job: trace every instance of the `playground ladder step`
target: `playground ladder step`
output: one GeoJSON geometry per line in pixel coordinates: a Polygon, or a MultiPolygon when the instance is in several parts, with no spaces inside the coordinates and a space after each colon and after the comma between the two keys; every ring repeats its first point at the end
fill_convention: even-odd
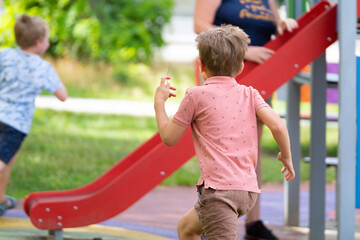
{"type": "MultiPolygon", "coordinates": [[[[337,157],[326,157],[325,160],[327,166],[337,166],[339,161],[337,157]]],[[[310,163],[311,159],[310,157],[305,157],[304,160],[304,162],[309,163],[310,163]]]]}

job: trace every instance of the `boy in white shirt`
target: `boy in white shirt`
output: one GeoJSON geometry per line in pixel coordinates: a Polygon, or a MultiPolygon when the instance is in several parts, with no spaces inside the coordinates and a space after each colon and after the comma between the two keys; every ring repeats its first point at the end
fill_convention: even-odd
{"type": "Polygon", "coordinates": [[[35,105],[35,98],[45,89],[53,93],[61,101],[67,100],[67,91],[53,67],[46,61],[41,58],[49,46],[49,28],[46,22],[42,19],[38,17],[33,17],[23,14],[17,18],[14,29],[16,42],[20,48],[14,49],[10,48],[6,48],[0,51],[0,215],[3,215],[6,210],[16,207],[16,200],[10,196],[6,196],[6,189],[12,167],[16,159],[17,153],[23,141],[29,132],[32,122],[35,105]]]}

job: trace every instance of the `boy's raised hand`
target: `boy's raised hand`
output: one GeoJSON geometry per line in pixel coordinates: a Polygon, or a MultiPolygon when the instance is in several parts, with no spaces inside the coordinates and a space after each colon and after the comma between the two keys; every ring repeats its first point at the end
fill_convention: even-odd
{"type": "Polygon", "coordinates": [[[283,164],[283,168],[281,170],[282,173],[286,173],[285,174],[284,176],[287,181],[291,182],[295,177],[295,172],[293,166],[291,157],[289,158],[284,158],[281,153],[280,151],[278,154],[278,160],[282,162],[283,164]]]}
{"type": "Polygon", "coordinates": [[[161,78],[161,80],[160,84],[157,88],[155,94],[155,103],[161,102],[165,102],[168,98],[172,97],[176,97],[176,94],[170,91],[171,90],[175,91],[176,89],[175,87],[171,86],[168,80],[172,78],[165,76],[161,78]]]}

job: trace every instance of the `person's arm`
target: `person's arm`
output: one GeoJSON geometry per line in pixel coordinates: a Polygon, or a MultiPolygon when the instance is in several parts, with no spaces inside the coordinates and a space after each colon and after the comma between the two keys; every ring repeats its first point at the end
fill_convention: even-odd
{"type": "Polygon", "coordinates": [[[269,6],[275,17],[276,22],[280,22],[280,17],[278,11],[277,5],[275,1],[276,0],[269,0],[269,6]]]}
{"type": "Polygon", "coordinates": [[[291,18],[281,19],[278,12],[277,7],[275,0],[269,0],[269,5],[275,17],[276,21],[277,28],[277,32],[281,35],[283,34],[285,30],[291,32],[295,29],[298,28],[298,24],[296,20],[291,18]]]}
{"type": "Polygon", "coordinates": [[[214,27],[213,23],[215,18],[216,12],[221,4],[221,0],[196,0],[194,15],[194,32],[198,34],[210,28],[214,27]]]}
{"type": "Polygon", "coordinates": [[[278,155],[278,160],[283,163],[283,167],[281,171],[283,174],[286,170],[285,179],[288,181],[292,181],[295,176],[295,172],[293,168],[292,158],[291,153],[290,146],[290,142],[287,128],[285,124],[278,115],[272,108],[268,107],[262,107],[256,112],[257,116],[270,130],[281,152],[278,155]]]}
{"type": "MultiPolygon", "coordinates": [[[[281,36],[285,30],[292,32],[293,30],[294,29],[298,27],[298,24],[296,20],[289,18],[283,19],[285,20],[280,19],[275,1],[273,0],[269,0],[269,6],[275,17],[277,31],[281,36]]],[[[245,60],[255,62],[259,64],[263,63],[265,61],[275,53],[273,50],[264,47],[254,46],[249,46],[247,51],[245,55],[245,60]]]]}
{"type": "Polygon", "coordinates": [[[68,97],[67,90],[64,85],[63,87],[62,85],[62,87],[55,91],[54,94],[60,101],[64,102],[67,98],[68,97]]]}
{"type": "Polygon", "coordinates": [[[265,61],[275,53],[275,51],[271,49],[259,46],[249,46],[248,49],[245,54],[245,60],[258,63],[259,64],[263,63],[265,61]]]}
{"type": "Polygon", "coordinates": [[[171,146],[177,143],[183,134],[185,132],[186,128],[180,125],[169,119],[165,109],[165,104],[166,100],[170,97],[175,97],[176,95],[169,90],[176,90],[174,87],[170,86],[170,83],[166,83],[166,80],[170,77],[162,77],[160,84],[156,90],[154,100],[154,106],[156,117],[157,124],[160,136],[162,140],[167,146],[171,146]]]}

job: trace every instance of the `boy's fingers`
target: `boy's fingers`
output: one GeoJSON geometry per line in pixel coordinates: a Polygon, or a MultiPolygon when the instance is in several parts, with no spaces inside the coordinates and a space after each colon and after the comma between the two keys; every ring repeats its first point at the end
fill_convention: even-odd
{"type": "Polygon", "coordinates": [[[285,176],[285,178],[287,181],[291,181],[292,179],[292,175],[289,173],[288,172],[285,176]]]}
{"type": "Polygon", "coordinates": [[[291,182],[295,177],[295,173],[292,171],[288,171],[285,175],[286,180],[291,182]]]}
{"type": "Polygon", "coordinates": [[[293,175],[289,175],[288,180],[290,183],[294,178],[294,176],[293,175]]]}
{"type": "Polygon", "coordinates": [[[292,169],[290,172],[293,177],[295,177],[295,175],[296,175],[294,170],[292,169]]]}
{"type": "Polygon", "coordinates": [[[164,84],[165,83],[167,79],[171,79],[171,78],[167,76],[163,76],[162,78],[161,76],[161,84],[164,84]]]}

